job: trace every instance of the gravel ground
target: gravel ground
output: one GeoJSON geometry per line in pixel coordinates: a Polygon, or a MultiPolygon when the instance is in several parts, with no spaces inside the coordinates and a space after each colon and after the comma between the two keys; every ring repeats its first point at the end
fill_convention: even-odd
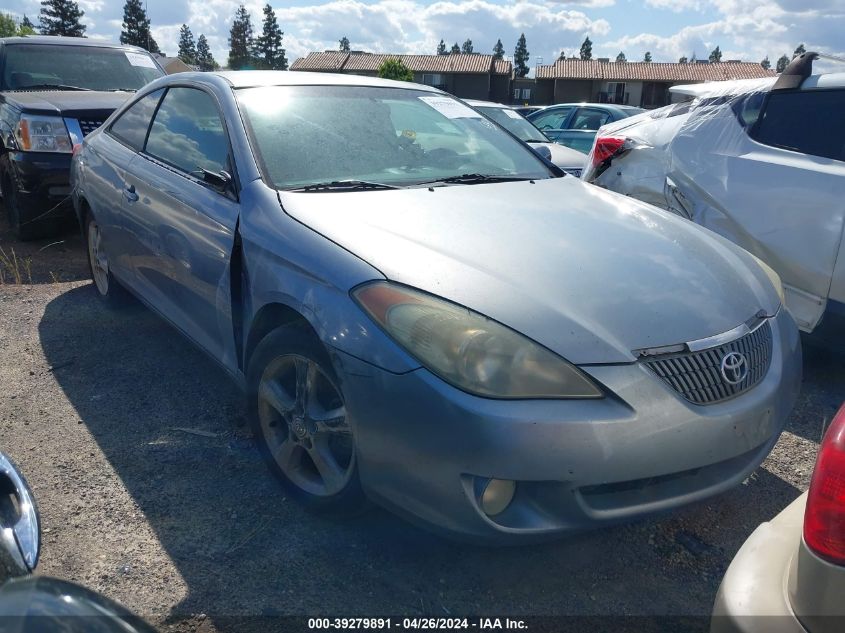
{"type": "MultiPolygon", "coordinates": [[[[329,616],[485,614],[508,615],[692,615],[684,630],[703,631],[721,576],[738,548],[759,523],[773,516],[807,487],[822,429],[845,396],[844,357],[805,345],[805,382],[802,396],[779,443],[761,468],[743,485],[715,499],[668,516],[530,547],[486,549],[441,540],[379,509],[344,523],[313,517],[285,497],[266,470],[243,424],[239,395],[220,369],[153,314],[138,305],[114,313],[100,305],[88,281],[0,286],[0,447],[15,459],[27,477],[40,506],[44,533],[39,573],[82,583],[119,601],[164,631],[242,631],[246,623],[228,616],[298,614],[329,616]]],[[[55,248],[68,249],[62,268],[70,278],[81,278],[81,241],[70,238],[55,248]]],[[[40,281],[49,281],[54,260],[35,249],[30,251],[40,281]]]]}

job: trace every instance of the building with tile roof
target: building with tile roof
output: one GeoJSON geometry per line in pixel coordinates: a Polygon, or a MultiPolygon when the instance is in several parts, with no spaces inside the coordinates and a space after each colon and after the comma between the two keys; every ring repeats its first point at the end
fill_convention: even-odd
{"type": "Polygon", "coordinates": [[[586,60],[574,59],[566,59],[536,67],[532,103],[543,104],[575,102],[598,102],[613,103],[650,108],[663,106],[670,102],[669,87],[673,85],[739,79],[749,79],[775,76],[775,71],[763,69],[759,63],[732,61],[710,63],[706,61],[686,63],[634,62],[612,62],[607,59],[586,60]]]}
{"type": "Polygon", "coordinates": [[[505,101],[509,98],[512,62],[496,59],[491,55],[479,54],[415,55],[383,54],[359,52],[324,51],[310,53],[294,62],[290,69],[294,71],[333,72],[371,76],[376,75],[381,64],[388,59],[397,58],[414,73],[414,80],[418,83],[435,86],[459,97],[495,101],[505,101]]]}

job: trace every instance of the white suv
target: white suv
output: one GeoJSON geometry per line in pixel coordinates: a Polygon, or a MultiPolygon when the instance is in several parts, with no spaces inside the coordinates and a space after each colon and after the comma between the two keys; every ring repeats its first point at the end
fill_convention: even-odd
{"type": "Polygon", "coordinates": [[[605,188],[649,202],[679,214],[726,237],[767,262],[783,278],[787,305],[802,331],[813,331],[827,313],[826,322],[845,321],[845,249],[842,230],[845,225],[845,73],[811,75],[815,53],[806,53],[793,61],[779,77],[746,81],[719,82],[676,87],[669,89],[693,99],[600,128],[582,178],[605,188]]]}

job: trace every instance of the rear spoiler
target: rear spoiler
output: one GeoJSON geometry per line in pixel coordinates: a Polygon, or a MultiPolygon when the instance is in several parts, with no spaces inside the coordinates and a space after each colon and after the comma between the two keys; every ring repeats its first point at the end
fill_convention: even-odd
{"type": "Polygon", "coordinates": [[[799,88],[806,78],[812,74],[812,70],[813,62],[821,56],[816,52],[805,52],[794,58],[788,65],[780,75],[772,88],[772,91],[787,90],[793,90],[799,88]]]}

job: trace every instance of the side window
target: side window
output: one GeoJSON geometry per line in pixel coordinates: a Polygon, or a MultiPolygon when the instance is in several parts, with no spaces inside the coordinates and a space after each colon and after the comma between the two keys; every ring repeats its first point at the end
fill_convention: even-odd
{"type": "Polygon", "coordinates": [[[147,153],[185,172],[199,176],[202,168],[215,173],[228,169],[228,146],[225,132],[215,104],[211,96],[200,90],[192,88],[176,87],[168,90],[156,114],[145,148],[147,153]]]}
{"type": "Polygon", "coordinates": [[[845,90],[811,90],[790,92],[773,92],[764,106],[751,135],[758,142],[815,156],[842,161],[845,157],[845,90]]]}
{"type": "Polygon", "coordinates": [[[135,150],[140,151],[143,147],[144,141],[157,105],[165,89],[160,89],[145,96],[131,106],[113,122],[109,130],[111,134],[135,150]]]}
{"type": "Polygon", "coordinates": [[[610,114],[602,110],[587,108],[580,108],[576,114],[570,127],[579,130],[597,130],[610,120],[610,114]]]}
{"type": "Polygon", "coordinates": [[[537,127],[542,130],[547,129],[560,129],[564,124],[572,108],[559,108],[548,112],[544,112],[536,117],[531,119],[531,122],[537,127]]]}

